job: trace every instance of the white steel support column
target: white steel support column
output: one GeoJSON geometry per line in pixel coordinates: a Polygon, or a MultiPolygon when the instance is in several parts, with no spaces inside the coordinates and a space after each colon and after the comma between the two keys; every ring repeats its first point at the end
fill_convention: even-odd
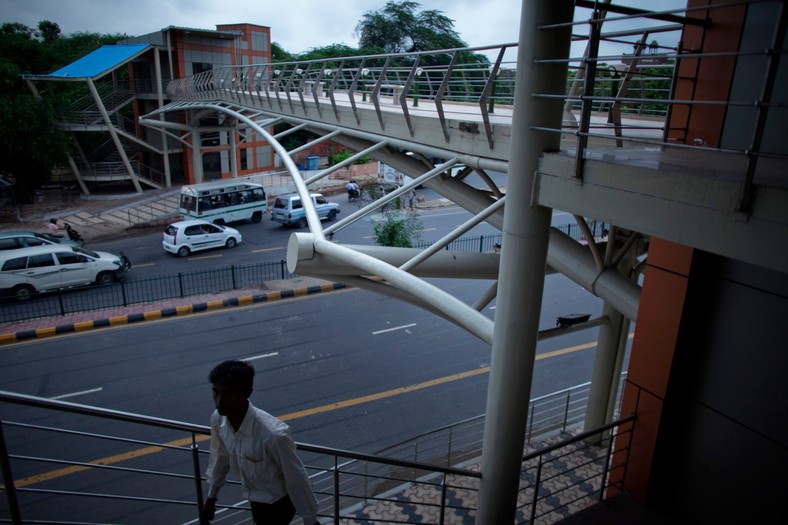
{"type": "MultiPolygon", "coordinates": [[[[158,108],[164,107],[163,79],[162,76],[160,51],[158,47],[154,47],[154,64],[158,108]]],[[[163,164],[165,176],[165,187],[171,187],[172,183],[171,171],[169,155],[168,139],[166,129],[162,127],[160,131],[162,143],[163,164]]],[[[159,117],[162,122],[166,120],[166,114],[160,114],[159,117]]]]}
{"type": "Polygon", "coordinates": [[[236,156],[237,150],[237,129],[239,124],[236,120],[228,131],[228,159],[231,176],[231,178],[236,179],[238,178],[238,157],[236,156]]]}
{"type": "MultiPolygon", "coordinates": [[[[606,300],[603,307],[603,314],[611,321],[601,326],[600,330],[592,375],[585,420],[585,429],[597,428],[613,420],[622,365],[629,334],[630,320],[606,300]]],[[[635,262],[636,248],[631,246],[623,259],[617,266],[622,275],[634,279],[632,269],[635,262]]],[[[615,244],[614,235],[609,237],[606,266],[612,257],[615,244]]],[[[587,440],[588,443],[601,443],[605,436],[600,434],[587,440]]]]}
{"type": "Polygon", "coordinates": [[[192,140],[192,159],[193,169],[194,183],[200,183],[204,182],[203,166],[203,162],[201,150],[201,133],[196,126],[193,130],[191,138],[192,140]]]}
{"type": "Polygon", "coordinates": [[[134,187],[138,194],[143,192],[137,176],[132,167],[125,150],[118,136],[114,125],[109,116],[101,98],[91,78],[87,78],[87,84],[88,88],[105,123],[107,125],[108,131],[127,171],[130,177],[134,187]]]}
{"type": "Polygon", "coordinates": [[[497,525],[514,522],[520,478],[529,400],[535,357],[551,218],[551,209],[531,205],[533,179],[541,152],[559,149],[560,136],[534,131],[533,127],[560,128],[562,119],[563,100],[533,97],[535,93],[565,94],[566,63],[536,64],[536,59],[567,58],[572,28],[541,30],[540,26],[573,21],[573,0],[550,1],[523,0],[520,24],[515,98],[511,137],[518,137],[512,141],[502,240],[502,246],[481,468],[482,475],[476,521],[477,525],[497,525]]]}
{"type": "MultiPolygon", "coordinates": [[[[614,380],[617,358],[619,353],[624,351],[620,347],[622,331],[627,324],[623,315],[605,302],[602,314],[611,320],[600,328],[595,358],[585,421],[585,429],[596,428],[605,424],[611,399],[612,384],[618,384],[614,380]]],[[[597,443],[602,441],[603,435],[599,434],[588,441],[597,443]]]]}

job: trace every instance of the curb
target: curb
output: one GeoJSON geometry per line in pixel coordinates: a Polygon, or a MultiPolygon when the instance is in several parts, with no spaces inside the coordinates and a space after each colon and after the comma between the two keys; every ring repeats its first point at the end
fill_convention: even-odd
{"type": "Polygon", "coordinates": [[[342,283],[330,283],[305,287],[272,291],[260,294],[247,295],[212,301],[198,303],[116,316],[94,320],[84,321],[31,330],[24,330],[11,333],[0,334],[0,345],[63,334],[81,332],[89,330],[131,324],[151,320],[155,320],[208,311],[228,307],[247,306],[258,303],[297,297],[302,297],[318,293],[346,289],[346,285],[342,283]]]}

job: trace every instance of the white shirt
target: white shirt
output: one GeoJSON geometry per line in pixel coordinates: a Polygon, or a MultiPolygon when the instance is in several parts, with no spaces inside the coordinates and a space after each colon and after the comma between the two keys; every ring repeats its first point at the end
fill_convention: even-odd
{"type": "Polygon", "coordinates": [[[208,497],[215,498],[226,479],[229,470],[241,478],[244,496],[252,502],[273,503],[289,494],[297,512],[307,524],[316,523],[317,505],[304,465],[296,453],[296,447],[290,435],[289,425],[250,404],[237,433],[227,419],[215,410],[211,417],[211,436],[210,457],[205,476],[209,484],[208,497]]]}

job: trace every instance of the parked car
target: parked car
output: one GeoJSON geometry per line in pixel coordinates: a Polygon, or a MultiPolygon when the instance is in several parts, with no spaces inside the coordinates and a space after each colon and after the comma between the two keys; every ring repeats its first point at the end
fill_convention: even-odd
{"type": "Polygon", "coordinates": [[[47,245],[60,245],[77,247],[82,246],[81,242],[71,240],[65,237],[60,237],[52,235],[48,233],[40,233],[29,231],[0,231],[0,251],[36,246],[47,245]]]}
{"type": "MultiPolygon", "coordinates": [[[[296,193],[291,193],[277,197],[271,210],[271,220],[282,224],[285,226],[294,225],[300,228],[308,226],[300,196],[296,193]]],[[[310,193],[311,197],[319,218],[325,220],[333,221],[340,212],[339,204],[328,201],[322,194],[316,193],[310,193]]]]}
{"type": "Polygon", "coordinates": [[[162,247],[166,251],[184,258],[191,253],[197,251],[220,247],[232,248],[242,242],[242,234],[237,230],[227,226],[215,224],[202,220],[185,220],[170,224],[163,233],[162,247]]]}
{"type": "Polygon", "coordinates": [[[122,252],[118,255],[102,252],[95,252],[83,248],[54,244],[0,251],[0,296],[6,297],[13,296],[20,300],[29,299],[34,293],[43,292],[92,284],[109,284],[121,278],[131,267],[131,263],[122,252]]]}

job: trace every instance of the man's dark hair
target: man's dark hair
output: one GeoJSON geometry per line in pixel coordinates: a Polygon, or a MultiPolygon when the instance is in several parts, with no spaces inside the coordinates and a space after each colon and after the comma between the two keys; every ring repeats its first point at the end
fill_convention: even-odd
{"type": "Polygon", "coordinates": [[[209,375],[209,381],[213,384],[235,385],[242,388],[251,388],[253,385],[253,380],[255,373],[254,367],[245,361],[235,360],[229,360],[221,363],[212,369],[209,375]]]}

